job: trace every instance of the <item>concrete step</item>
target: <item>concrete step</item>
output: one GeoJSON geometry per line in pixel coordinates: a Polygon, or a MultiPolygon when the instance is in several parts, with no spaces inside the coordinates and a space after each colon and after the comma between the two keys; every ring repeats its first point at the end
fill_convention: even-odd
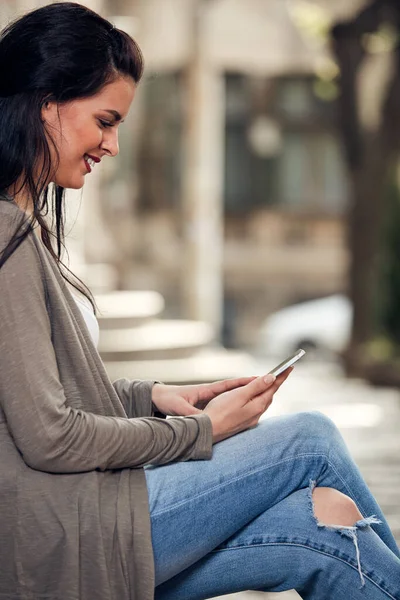
{"type": "Polygon", "coordinates": [[[211,343],[213,339],[213,328],[205,323],[197,321],[181,320],[154,320],[133,328],[117,329],[104,329],[100,331],[99,352],[104,362],[143,360],[157,360],[169,358],[183,358],[191,356],[200,349],[211,343]]]}
{"type": "Polygon", "coordinates": [[[257,375],[256,364],[250,356],[244,353],[228,350],[221,347],[213,347],[199,350],[190,357],[173,359],[106,362],[105,367],[112,381],[124,377],[131,379],[156,380],[171,384],[186,384],[203,383],[244,376],[257,375]]]}
{"type": "Polygon", "coordinates": [[[132,328],[158,316],[164,309],[164,299],[158,292],[152,291],[115,291],[107,293],[95,294],[95,298],[99,311],[98,317],[99,325],[102,330],[109,329],[115,330],[120,329],[132,328]]]}

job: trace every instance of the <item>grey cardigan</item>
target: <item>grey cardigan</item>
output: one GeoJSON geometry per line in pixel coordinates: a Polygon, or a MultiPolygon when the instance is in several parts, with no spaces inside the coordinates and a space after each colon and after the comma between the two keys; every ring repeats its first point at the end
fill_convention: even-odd
{"type": "MultiPolygon", "coordinates": [[[[154,590],[154,571],[146,483],[142,467],[147,464],[164,464],[176,460],[209,459],[212,453],[211,420],[205,415],[184,418],[160,419],[152,417],[151,382],[121,380],[111,383],[89,334],[82,316],[51,256],[32,231],[0,270],[0,600],[151,600],[154,590]]],[[[0,200],[0,251],[4,248],[23,213],[14,202],[0,200]]]]}

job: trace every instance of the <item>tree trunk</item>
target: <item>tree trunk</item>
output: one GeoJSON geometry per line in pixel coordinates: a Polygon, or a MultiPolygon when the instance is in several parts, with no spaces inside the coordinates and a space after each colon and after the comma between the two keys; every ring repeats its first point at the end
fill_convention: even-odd
{"type": "Polygon", "coordinates": [[[385,205],[385,185],[397,157],[399,144],[400,100],[400,83],[399,62],[396,56],[392,79],[385,94],[379,127],[373,133],[362,128],[359,108],[357,79],[361,67],[367,56],[363,43],[365,34],[377,31],[381,25],[390,21],[400,31],[400,8],[398,2],[393,0],[374,0],[351,21],[337,24],[332,30],[333,47],[340,69],[339,126],[344,147],[350,182],[350,200],[348,216],[348,245],[350,253],[349,286],[349,295],[354,311],[351,339],[345,358],[348,373],[358,373],[362,367],[364,348],[373,333],[372,302],[377,279],[377,262],[379,237],[385,205]]]}

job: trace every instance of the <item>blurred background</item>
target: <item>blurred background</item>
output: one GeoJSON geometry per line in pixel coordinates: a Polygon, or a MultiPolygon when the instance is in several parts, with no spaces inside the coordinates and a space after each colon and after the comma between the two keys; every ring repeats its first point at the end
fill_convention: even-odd
{"type": "MultiPolygon", "coordinates": [[[[68,193],[68,244],[70,266],[92,288],[98,302],[101,331],[100,351],[111,377],[127,376],[183,383],[265,371],[300,346],[307,348],[307,359],[282,393],[283,402],[276,412],[317,408],[326,412],[339,424],[400,539],[399,395],[400,377],[400,168],[400,5],[395,0],[115,0],[82,1],[136,38],[144,53],[146,70],[129,116],[120,129],[120,155],[89,175],[83,193],[68,193]]],[[[1,0],[0,26],[27,10],[48,3],[36,0],[1,0]]]]}
{"type": "MultiPolygon", "coordinates": [[[[303,344],[317,356],[324,352],[339,354],[352,374],[367,371],[380,382],[395,379],[400,329],[400,279],[396,263],[399,243],[398,153],[399,105],[399,8],[393,0],[230,0],[88,0],[84,2],[136,37],[145,54],[146,72],[127,122],[121,127],[120,156],[89,178],[83,194],[70,194],[71,230],[68,240],[72,266],[84,277],[95,293],[116,290],[152,290],[164,297],[164,318],[184,318],[206,324],[208,333],[225,347],[283,355],[303,344]],[[277,310],[294,305],[295,309],[276,315],[277,310]]],[[[1,25],[30,8],[46,4],[42,0],[1,0],[1,25]]]]}
{"type": "MultiPolygon", "coordinates": [[[[118,290],[155,291],[164,298],[163,317],[204,322],[211,337],[226,347],[282,356],[302,345],[318,356],[331,351],[343,358],[349,372],[361,373],[366,364],[396,360],[400,331],[400,278],[396,264],[399,236],[398,162],[400,95],[399,9],[393,0],[232,0],[88,0],[84,2],[136,37],[144,52],[146,71],[127,123],[120,130],[120,156],[89,177],[83,194],[70,194],[70,233],[68,237],[71,264],[97,293],[118,290]],[[276,312],[297,305],[288,312],[276,312]]],[[[1,25],[28,9],[47,3],[42,0],[1,0],[1,25]]]]}

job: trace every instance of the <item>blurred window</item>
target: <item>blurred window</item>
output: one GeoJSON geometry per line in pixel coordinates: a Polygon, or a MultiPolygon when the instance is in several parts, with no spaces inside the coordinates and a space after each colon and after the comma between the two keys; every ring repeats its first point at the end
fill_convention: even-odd
{"type": "Polygon", "coordinates": [[[347,195],[345,170],[334,126],[334,102],[320,99],[314,92],[314,78],[307,76],[270,79],[252,78],[243,75],[227,74],[226,79],[226,151],[225,174],[225,207],[227,214],[246,213],[257,207],[273,206],[285,210],[326,214],[340,214],[345,210],[347,195]]]}
{"type": "Polygon", "coordinates": [[[282,152],[277,167],[277,185],[279,192],[279,203],[283,206],[300,209],[320,211],[330,213],[339,213],[343,211],[347,194],[341,156],[339,152],[337,140],[329,131],[303,133],[293,132],[284,133],[282,152]]]}
{"type": "Polygon", "coordinates": [[[158,210],[168,208],[179,204],[181,180],[180,174],[181,166],[182,110],[182,84],[180,72],[154,74],[148,77],[142,84],[144,97],[143,102],[144,110],[138,152],[139,176],[140,181],[139,208],[143,210],[158,210]]]}

